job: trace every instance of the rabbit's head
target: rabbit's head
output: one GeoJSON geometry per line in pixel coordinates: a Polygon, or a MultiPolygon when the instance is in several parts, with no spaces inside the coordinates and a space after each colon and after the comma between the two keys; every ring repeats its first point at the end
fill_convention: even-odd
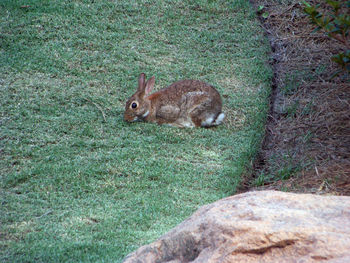
{"type": "Polygon", "coordinates": [[[144,73],[141,73],[138,82],[138,88],[135,94],[132,95],[126,103],[124,115],[124,121],[131,122],[145,119],[150,112],[150,101],[146,98],[152,90],[154,86],[155,80],[154,76],[147,81],[146,82],[146,77],[144,73]]]}

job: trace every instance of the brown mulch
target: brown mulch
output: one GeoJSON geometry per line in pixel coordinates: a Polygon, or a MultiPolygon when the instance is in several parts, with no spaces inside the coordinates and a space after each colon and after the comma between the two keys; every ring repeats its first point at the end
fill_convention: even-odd
{"type": "MultiPolygon", "coordinates": [[[[344,74],[332,79],[332,74],[339,69],[336,64],[331,61],[331,56],[345,49],[340,43],[327,37],[322,31],[312,33],[315,26],[309,23],[309,18],[304,14],[302,5],[299,1],[291,0],[278,1],[252,0],[253,7],[264,6],[263,12],[268,13],[268,18],[260,18],[271,44],[272,52],[270,62],[274,70],[274,88],[271,100],[271,108],[268,122],[266,128],[266,137],[261,151],[255,165],[255,171],[249,178],[245,178],[244,190],[270,189],[323,194],[350,195],[350,76],[344,74]],[[259,176],[264,179],[258,182],[259,176]]],[[[316,4],[321,4],[320,8],[327,8],[323,1],[307,1],[316,4]]]]}

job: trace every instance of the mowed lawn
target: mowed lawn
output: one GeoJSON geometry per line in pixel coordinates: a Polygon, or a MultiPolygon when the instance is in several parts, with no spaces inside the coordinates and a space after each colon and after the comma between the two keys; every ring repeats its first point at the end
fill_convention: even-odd
{"type": "Polygon", "coordinates": [[[248,173],[264,132],[270,83],[272,73],[267,64],[269,47],[248,0],[223,1],[205,0],[186,1],[80,0],[69,1],[1,0],[0,5],[0,197],[0,262],[121,262],[124,257],[138,247],[154,240],[182,221],[202,205],[235,193],[243,173],[248,173]],[[216,128],[181,129],[138,122],[130,124],[123,121],[124,103],[136,90],[138,77],[141,72],[156,76],[156,90],[181,79],[199,79],[213,84],[222,95],[226,119],[224,124],[216,128]]]}

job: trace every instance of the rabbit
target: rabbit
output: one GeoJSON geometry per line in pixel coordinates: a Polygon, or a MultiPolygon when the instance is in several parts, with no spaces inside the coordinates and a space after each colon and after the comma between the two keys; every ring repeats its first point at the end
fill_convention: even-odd
{"type": "Polygon", "coordinates": [[[155,78],[154,76],[146,81],[146,75],[142,72],[139,77],[137,90],[126,103],[124,116],[124,120],[128,122],[141,121],[150,122],[160,124],[166,124],[177,127],[210,127],[219,125],[223,122],[225,115],[222,111],[222,101],[219,92],[212,86],[204,82],[197,80],[182,80],[174,83],[150,95],[155,83],[155,78]]]}

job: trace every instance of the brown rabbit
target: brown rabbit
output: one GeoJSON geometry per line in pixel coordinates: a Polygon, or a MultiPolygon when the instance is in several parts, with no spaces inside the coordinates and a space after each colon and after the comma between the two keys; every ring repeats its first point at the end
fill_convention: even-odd
{"type": "Polygon", "coordinates": [[[177,82],[150,95],[155,83],[155,76],[146,81],[145,73],[141,73],[139,78],[137,91],[126,103],[124,117],[125,121],[130,122],[141,120],[148,122],[152,122],[160,124],[167,124],[178,127],[207,127],[216,126],[222,123],[225,116],[222,112],[222,101],[219,93],[215,88],[208,84],[198,80],[183,80],[177,82]]]}

